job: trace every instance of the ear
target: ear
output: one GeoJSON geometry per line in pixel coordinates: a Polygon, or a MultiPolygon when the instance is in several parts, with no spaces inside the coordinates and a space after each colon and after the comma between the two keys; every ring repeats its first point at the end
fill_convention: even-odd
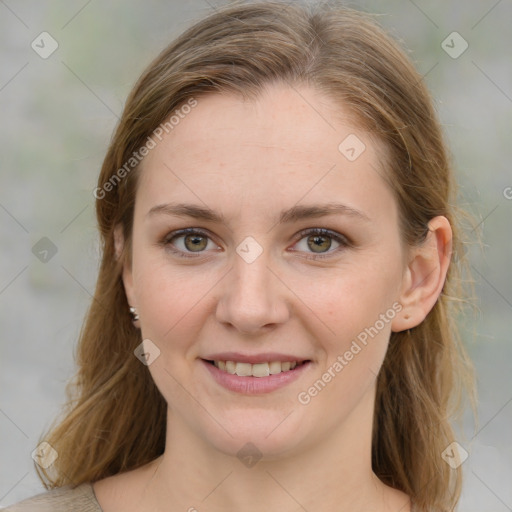
{"type": "Polygon", "coordinates": [[[434,306],[443,288],[451,258],[452,244],[452,230],[448,219],[443,216],[437,216],[428,223],[429,231],[425,240],[420,246],[412,249],[410,259],[404,274],[399,301],[404,309],[394,319],[391,326],[393,332],[398,332],[415,327],[423,321],[434,306]]]}
{"type": "Polygon", "coordinates": [[[122,278],[127,299],[128,304],[131,306],[136,307],[137,303],[136,304],[133,282],[131,263],[131,258],[125,253],[125,242],[123,232],[123,226],[119,223],[114,230],[114,237],[115,255],[117,260],[121,260],[123,264],[122,278]]]}

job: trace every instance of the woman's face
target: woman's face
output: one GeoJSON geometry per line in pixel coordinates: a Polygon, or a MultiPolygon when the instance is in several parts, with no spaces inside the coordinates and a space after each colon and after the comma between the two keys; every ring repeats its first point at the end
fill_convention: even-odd
{"type": "Polygon", "coordinates": [[[137,309],[146,351],[154,355],[148,370],[168,403],[172,428],[183,429],[224,453],[235,454],[249,441],[265,455],[272,456],[302,450],[329,436],[370,431],[376,378],[387,348],[390,334],[401,307],[399,302],[405,259],[399,235],[397,204],[381,176],[383,155],[368,135],[352,126],[339,106],[312,88],[273,85],[257,100],[246,101],[232,94],[214,94],[196,99],[198,104],[165,134],[143,161],[134,215],[132,266],[125,268],[124,280],[129,302],[137,309]],[[336,204],[340,206],[328,215],[319,211],[336,204]]]}

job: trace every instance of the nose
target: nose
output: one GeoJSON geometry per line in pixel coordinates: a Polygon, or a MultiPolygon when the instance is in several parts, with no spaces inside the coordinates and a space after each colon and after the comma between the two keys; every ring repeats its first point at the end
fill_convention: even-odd
{"type": "Polygon", "coordinates": [[[276,271],[270,267],[271,263],[267,256],[269,252],[265,251],[255,260],[249,263],[236,253],[232,269],[221,282],[221,296],[217,304],[216,313],[217,320],[227,326],[245,334],[256,334],[276,327],[289,319],[288,289],[278,276],[276,271]]]}

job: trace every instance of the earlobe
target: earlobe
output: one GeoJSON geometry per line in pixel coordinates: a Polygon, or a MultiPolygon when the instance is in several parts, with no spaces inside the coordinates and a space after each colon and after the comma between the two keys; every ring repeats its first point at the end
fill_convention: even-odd
{"type": "Polygon", "coordinates": [[[398,332],[416,327],[423,321],[434,306],[443,288],[451,258],[452,232],[450,224],[447,218],[443,216],[438,216],[429,221],[429,231],[425,240],[422,245],[412,249],[410,260],[404,274],[401,295],[399,301],[404,309],[395,318],[392,323],[392,332],[398,332]]]}

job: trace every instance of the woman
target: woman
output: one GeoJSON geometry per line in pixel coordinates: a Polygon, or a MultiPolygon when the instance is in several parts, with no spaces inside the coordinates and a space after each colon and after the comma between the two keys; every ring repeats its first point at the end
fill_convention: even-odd
{"type": "Polygon", "coordinates": [[[226,6],[188,29],[150,64],[131,92],[105,159],[94,195],[103,244],[103,256],[95,294],[81,334],[76,387],[64,419],[41,440],[37,468],[49,492],[21,503],[8,510],[150,511],[290,510],[403,512],[453,510],[461,487],[461,465],[445,462],[458,456],[449,420],[462,385],[470,382],[470,368],[456,330],[456,307],[463,295],[458,282],[463,256],[450,263],[452,251],[463,254],[454,201],[455,186],[440,128],[423,82],[401,49],[366,15],[335,5],[303,5],[266,2],[226,6]]]}

